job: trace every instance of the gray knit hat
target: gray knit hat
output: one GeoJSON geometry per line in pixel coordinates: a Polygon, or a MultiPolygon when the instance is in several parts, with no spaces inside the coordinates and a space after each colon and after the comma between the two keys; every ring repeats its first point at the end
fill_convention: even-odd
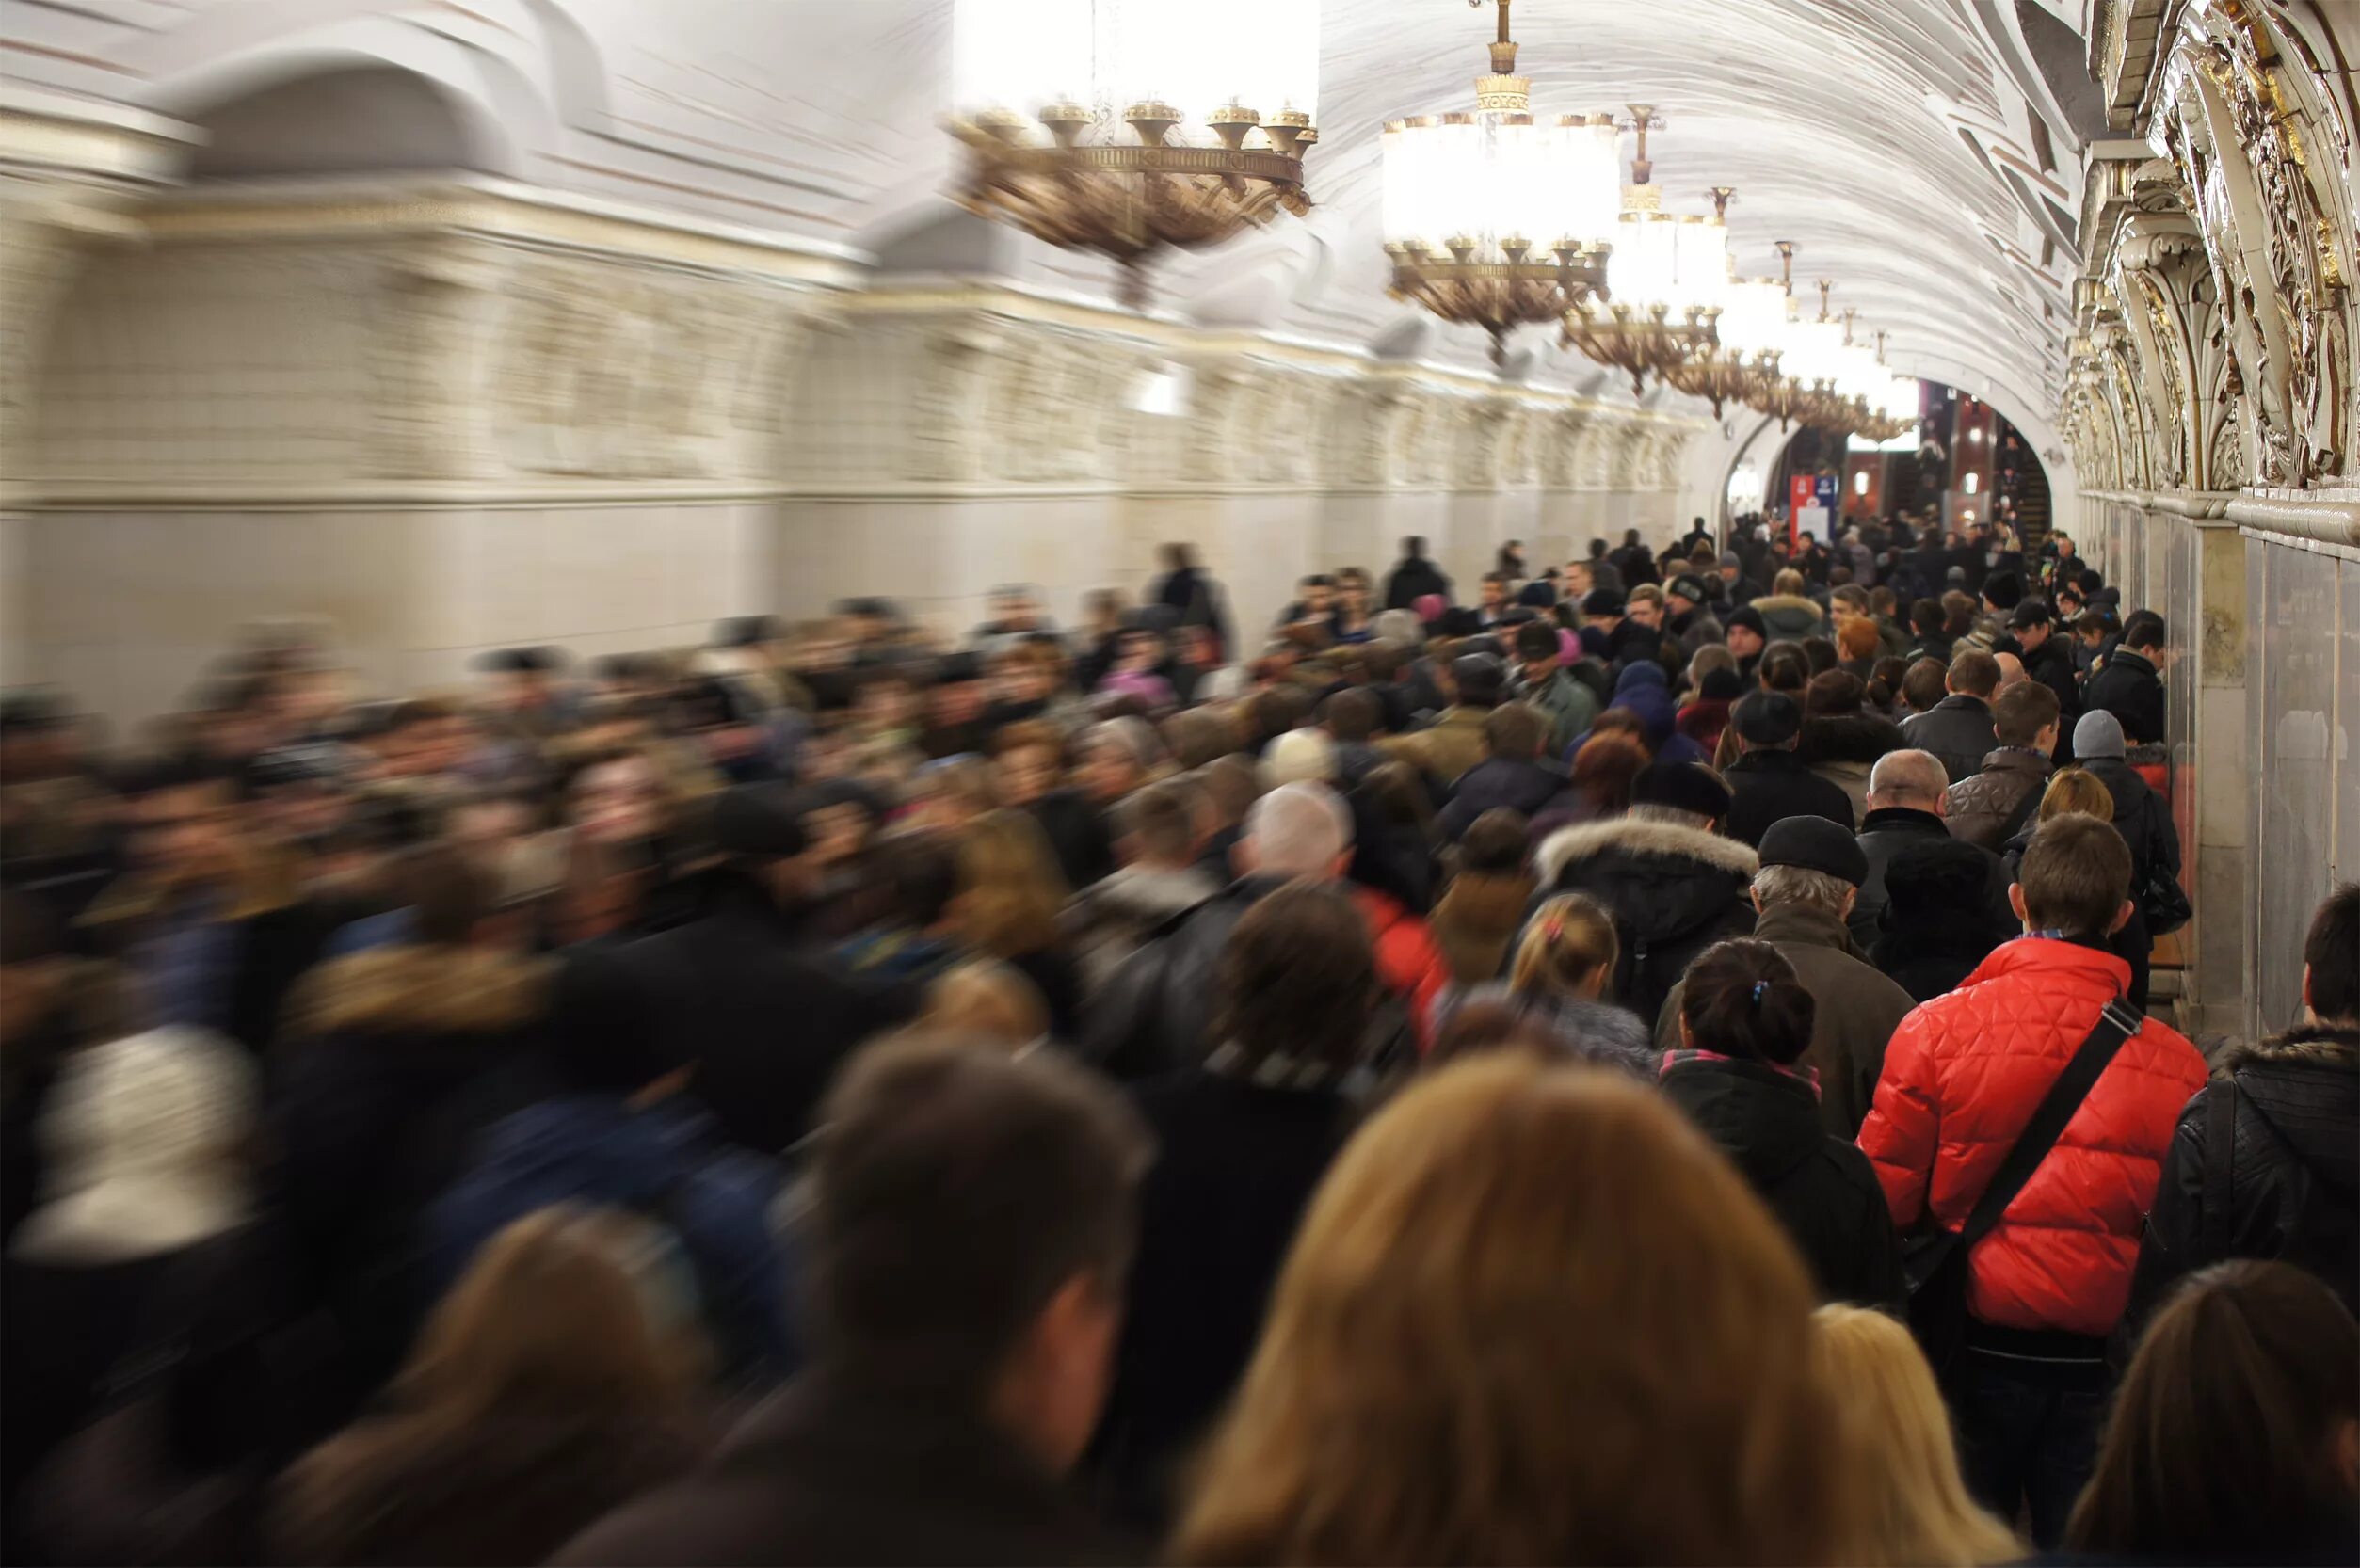
{"type": "Polygon", "coordinates": [[[2126,739],[2120,723],[2111,712],[2101,709],[2093,711],[2081,716],[2073,728],[2072,752],[2076,760],[2122,759],[2126,756],[2126,739]]]}

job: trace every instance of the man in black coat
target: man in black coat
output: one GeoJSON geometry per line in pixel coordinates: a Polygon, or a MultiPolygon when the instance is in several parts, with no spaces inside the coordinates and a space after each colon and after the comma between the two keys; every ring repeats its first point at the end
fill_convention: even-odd
{"type": "Polygon", "coordinates": [[[1404,558],[1387,577],[1383,606],[1388,609],[1412,609],[1418,598],[1437,594],[1447,600],[1452,593],[1451,581],[1425,556],[1426,541],[1422,536],[1412,536],[1403,538],[1404,558]]]}
{"type": "Polygon", "coordinates": [[[1109,1534],[1062,1480],[1082,1456],[1099,1416],[1122,1309],[1121,1273],[1135,1232],[1134,1197],[1149,1151],[1145,1128],[1116,1093],[1053,1051],[1019,1059],[940,1042],[895,1043],[863,1053],[828,1095],[805,1222],[818,1364],[747,1418],[701,1470],[623,1506],[561,1549],[552,1560],[562,1564],[1077,1563],[1137,1560],[1136,1548],[1109,1534]]]}
{"type": "MultiPolygon", "coordinates": [[[[1880,757],[1872,770],[1867,800],[1869,808],[1857,838],[1866,860],[1866,872],[1848,920],[1852,939],[1864,954],[1876,946],[1886,906],[1886,872],[1896,856],[1915,844],[1935,841],[1953,843],[1945,822],[1947,776],[1939,760],[1925,750],[1902,750],[1880,757]]],[[[1984,867],[1981,902],[1991,936],[1984,952],[2016,934],[2019,925],[2006,899],[2010,878],[1999,856],[1979,845],[1963,844],[1984,867]]]]}
{"type": "Polygon", "coordinates": [[[1999,687],[2002,672],[1994,655],[1969,648],[1951,659],[1945,680],[1946,696],[1930,710],[1912,715],[1902,723],[1902,735],[1911,746],[1931,754],[1943,765],[1949,784],[1955,784],[1980,772],[1984,758],[1998,745],[1990,704],[1999,687]]]}
{"type": "Polygon", "coordinates": [[[2123,1330],[2132,1336],[2176,1282],[2191,1272],[2232,1257],[2276,1258],[2312,1271],[2351,1307],[2360,1307],[2360,884],[2347,882],[2316,911],[2304,946],[2304,1020],[2279,1037],[2234,1049],[2184,1110],[2169,1149],[2143,1238],[2123,1330]]]}
{"type": "Polygon", "coordinates": [[[1357,1103],[1345,1085],[1360,1056],[1377,988],[1366,922],[1345,894],[1331,888],[1294,884],[1257,903],[1233,930],[1217,967],[1219,1048],[1208,1061],[1135,1091],[1158,1151],[1141,1192],[1141,1238],[1126,1294],[1129,1315],[1116,1356],[1115,1384],[1093,1453],[1127,1521],[1160,1534],[1180,1495],[1175,1472],[1228,1399],[1251,1356],[1271,1289],[1308,1201],[1356,1122],[1357,1103]]]}
{"type": "Polygon", "coordinates": [[[1804,719],[1801,705],[1782,692],[1756,691],[1742,698],[1731,711],[1730,721],[1742,752],[1725,776],[1733,796],[1727,822],[1729,835],[1750,845],[1758,845],[1764,833],[1776,822],[1791,816],[1821,816],[1851,831],[1854,823],[1850,799],[1840,786],[1809,771],[1796,754],[1804,719]]]}
{"type": "Polygon", "coordinates": [[[2081,694],[2085,710],[2111,712],[2119,723],[2129,745],[2162,744],[2165,740],[2165,696],[2159,673],[2166,637],[2164,619],[2143,610],[2131,616],[2117,648],[2088,679],[2081,694]]]}
{"type": "Polygon", "coordinates": [[[1651,1032],[1666,997],[1694,956],[1723,937],[1750,933],[1756,920],[1749,889],[1759,864],[1755,850],[1715,830],[1729,811],[1729,790],[1710,769],[1695,763],[1656,762],[1642,771],[1632,784],[1632,806],[1627,815],[1563,829],[1545,839],[1533,855],[1541,897],[1562,892],[1582,892],[1604,905],[1613,917],[1620,945],[1611,998],[1632,1011],[1651,1032]]]}
{"type": "Polygon", "coordinates": [[[1571,787],[1564,770],[1541,759],[1541,752],[1549,736],[1549,720],[1537,708],[1520,701],[1492,708],[1483,723],[1486,759],[1462,776],[1437,821],[1438,830],[1455,843],[1477,818],[1492,808],[1508,808],[1530,819],[1553,808],[1571,787]]]}
{"type": "Polygon", "coordinates": [[[2070,765],[2075,759],[2069,736],[2083,707],[2067,635],[2062,637],[2053,614],[2044,601],[2031,598],[2017,603],[2008,620],[2019,646],[2019,655],[2028,677],[2047,687],[2060,699],[2061,735],[2066,738],[2053,760],[2059,768],[2070,765]]]}
{"type": "Polygon", "coordinates": [[[2128,961],[2133,971],[2128,996],[2134,1007],[2146,1006],[2152,936],[2146,914],[2144,891],[2153,878],[2177,882],[2181,868],[2181,845],[2169,807],[2127,763],[2122,728],[2110,712],[2100,711],[2084,714],[2073,728],[2073,739],[2084,770],[2106,785],[2114,802],[2113,824],[2132,854],[2131,918],[2110,940],[2110,946],[2128,961]]]}
{"type": "Polygon", "coordinates": [[[729,861],[716,884],[716,907],[703,918],[624,948],[618,956],[646,984],[677,1059],[698,1063],[689,1092],[702,1101],[730,1140],[763,1154],[779,1155],[809,1131],[814,1108],[841,1063],[870,1035],[905,1020],[914,1012],[917,999],[900,990],[867,990],[806,943],[795,916],[816,887],[817,871],[804,859],[809,842],[803,823],[810,798],[781,784],[735,787],[720,797],[714,813],[714,837],[729,861]]]}

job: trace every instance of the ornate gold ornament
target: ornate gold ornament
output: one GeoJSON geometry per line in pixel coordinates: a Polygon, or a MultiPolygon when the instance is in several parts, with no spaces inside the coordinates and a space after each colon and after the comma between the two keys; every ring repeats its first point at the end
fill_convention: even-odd
{"type": "Polygon", "coordinates": [[[1630,123],[1638,137],[1631,186],[1627,189],[1616,245],[1609,264],[1609,296],[1582,300],[1565,312],[1561,342],[1595,362],[1628,373],[1634,395],[1644,392],[1647,376],[1667,380],[1684,362],[1716,349],[1722,296],[1729,280],[1725,213],[1732,187],[1715,187],[1713,216],[1667,215],[1661,211],[1659,192],[1648,181],[1647,131],[1662,122],[1649,105],[1632,104],[1630,123]]]}
{"type": "Polygon", "coordinates": [[[1476,111],[1394,120],[1385,126],[1386,250],[1391,262],[1390,293],[1450,323],[1481,327],[1490,337],[1493,363],[1504,364],[1506,337],[1519,328],[1559,319],[1570,309],[1605,292],[1607,257],[1613,242],[1615,121],[1608,115],[1533,116],[1528,78],[1515,73],[1517,47],[1510,36],[1509,0],[1497,0],[1498,34],[1489,50],[1490,72],[1476,81],[1476,111]],[[1502,187],[1493,173],[1510,172],[1511,210],[1477,210],[1469,201],[1502,187]]]}

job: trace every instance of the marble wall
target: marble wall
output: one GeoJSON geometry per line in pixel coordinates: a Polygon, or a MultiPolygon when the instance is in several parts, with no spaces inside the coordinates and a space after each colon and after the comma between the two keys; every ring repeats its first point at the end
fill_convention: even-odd
{"type": "Polygon", "coordinates": [[[394,695],[457,684],[475,655],[496,647],[555,642],[583,656],[701,642],[716,618],[763,609],[768,600],[771,517],[765,503],[727,504],[35,513],[23,520],[29,594],[24,629],[40,678],[64,686],[93,710],[126,725],[173,709],[244,626],[262,620],[301,619],[326,628],[363,692],[394,695]]]}
{"type": "Polygon", "coordinates": [[[2247,668],[2251,673],[2244,762],[2252,776],[2250,829],[2254,845],[2255,896],[2246,912],[2252,968],[2251,1022],[2258,1031],[2283,1030],[2300,1015],[2303,938],[2316,906],[2336,884],[2360,879],[2360,551],[2332,552],[2249,530],[2244,544],[2248,609],[2247,668]]]}

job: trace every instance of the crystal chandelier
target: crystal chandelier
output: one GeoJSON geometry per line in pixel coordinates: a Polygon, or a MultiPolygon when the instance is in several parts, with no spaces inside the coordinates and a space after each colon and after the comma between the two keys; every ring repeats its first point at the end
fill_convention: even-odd
{"type": "Polygon", "coordinates": [[[1135,308],[1146,302],[1145,266],[1163,248],[1213,246],[1284,211],[1301,216],[1310,205],[1303,182],[1302,153],[1317,137],[1311,120],[1317,91],[1319,0],[956,0],[954,20],[955,113],[948,129],[968,152],[955,198],[966,210],[1004,222],[1060,248],[1095,251],[1122,265],[1122,298],[1135,308]]]}
{"type": "Polygon", "coordinates": [[[1870,413],[1859,433],[1870,440],[1882,443],[1911,433],[1920,424],[1922,405],[1919,382],[1914,377],[1896,375],[1885,368],[1886,331],[1877,331],[1874,361],[1882,382],[1870,393],[1870,413]]]}
{"type": "Polygon", "coordinates": [[[1497,0],[1500,29],[1490,51],[1491,73],[1477,79],[1476,112],[1415,117],[1388,122],[1383,133],[1385,249],[1391,262],[1390,293],[1451,323],[1480,326],[1491,336],[1493,363],[1504,363],[1506,336],[1519,327],[1552,321],[1601,291],[1616,226],[1616,127],[1608,114],[1535,117],[1530,110],[1530,79],[1514,74],[1517,47],[1509,35],[1509,0],[1497,0]]]}
{"type": "Polygon", "coordinates": [[[1686,360],[1712,350],[1729,277],[1725,208],[1730,187],[1716,188],[1716,211],[1710,217],[1664,214],[1646,153],[1647,131],[1662,124],[1650,105],[1631,104],[1631,124],[1638,137],[1630,185],[1625,188],[1607,275],[1607,297],[1583,300],[1565,312],[1562,342],[1597,363],[1627,372],[1638,395],[1650,373],[1662,380],[1686,360]]]}
{"type": "Polygon", "coordinates": [[[1768,319],[1760,325],[1762,351],[1766,354],[1770,371],[1744,393],[1745,403],[1754,410],[1778,419],[1782,431],[1806,412],[1810,388],[1802,372],[1810,346],[1798,337],[1800,326],[1791,288],[1791,270],[1795,243],[1782,240],[1774,244],[1781,260],[1781,278],[1774,283],[1762,280],[1774,292],[1759,297],[1769,310],[1768,319]]]}

